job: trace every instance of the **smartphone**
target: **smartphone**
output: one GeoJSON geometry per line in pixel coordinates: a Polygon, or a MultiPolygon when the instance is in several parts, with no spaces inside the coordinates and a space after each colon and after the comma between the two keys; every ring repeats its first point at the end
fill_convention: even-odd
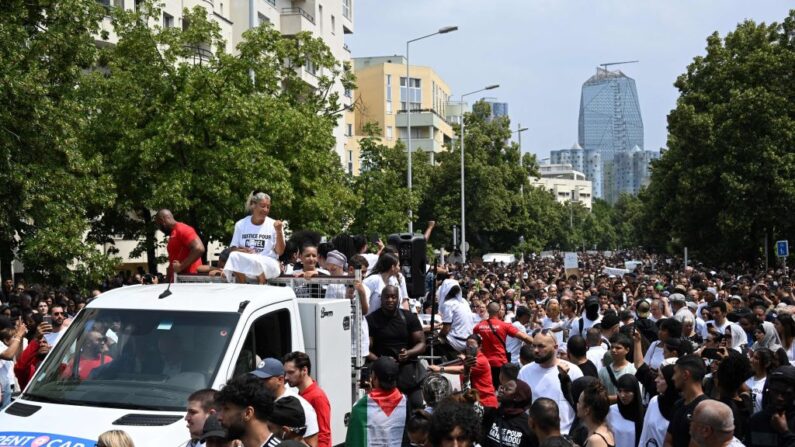
{"type": "Polygon", "coordinates": [[[701,356],[705,358],[715,360],[719,360],[722,358],[719,354],[719,349],[717,348],[706,348],[702,351],[701,356]]]}
{"type": "Polygon", "coordinates": [[[380,239],[381,238],[377,235],[379,234],[371,234],[369,237],[369,242],[374,245],[376,245],[380,239]]]}
{"type": "Polygon", "coordinates": [[[42,322],[45,323],[52,325],[52,319],[51,315],[44,315],[42,319],[42,322]]]}
{"type": "Polygon", "coordinates": [[[465,355],[468,357],[475,357],[477,354],[477,347],[471,346],[467,346],[465,349],[465,355]]]}

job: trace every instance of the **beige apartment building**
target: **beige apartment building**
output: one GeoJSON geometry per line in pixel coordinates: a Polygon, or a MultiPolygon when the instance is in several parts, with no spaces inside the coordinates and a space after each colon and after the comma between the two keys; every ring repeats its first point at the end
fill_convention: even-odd
{"type": "Polygon", "coordinates": [[[352,137],[348,140],[344,162],[347,172],[357,175],[360,169],[358,141],[365,137],[364,127],[368,123],[376,123],[381,130],[381,138],[384,145],[393,146],[400,138],[407,146],[409,117],[405,111],[410,108],[412,150],[429,152],[432,160],[435,154],[443,150],[452,141],[454,134],[451,124],[446,119],[447,105],[451,95],[450,87],[431,67],[411,65],[408,87],[406,81],[406,59],[400,55],[390,56],[353,58],[353,65],[357,80],[357,88],[354,94],[355,110],[346,114],[346,132],[352,137]]]}
{"type": "Polygon", "coordinates": [[[530,182],[533,186],[541,188],[552,193],[557,201],[562,204],[570,202],[579,203],[584,207],[590,211],[593,204],[593,186],[591,181],[587,180],[585,174],[573,169],[572,165],[568,164],[543,164],[539,166],[539,178],[530,177],[530,182]]]}

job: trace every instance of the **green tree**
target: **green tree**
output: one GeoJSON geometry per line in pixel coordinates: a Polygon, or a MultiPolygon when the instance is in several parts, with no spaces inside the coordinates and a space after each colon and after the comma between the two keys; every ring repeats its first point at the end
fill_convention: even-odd
{"type": "Polygon", "coordinates": [[[105,11],[97,2],[88,0],[39,1],[35,0],[8,0],[0,3],[0,156],[3,165],[0,171],[0,255],[3,276],[10,275],[10,262],[16,252],[25,265],[25,272],[32,280],[58,285],[77,282],[86,287],[110,271],[113,262],[98,251],[93,238],[85,238],[90,219],[99,216],[97,211],[112,204],[110,180],[101,163],[101,156],[82,152],[79,137],[91,110],[80,100],[82,72],[96,64],[97,53],[94,39],[105,11]]]}
{"type": "Polygon", "coordinates": [[[377,234],[383,237],[389,234],[405,232],[407,228],[409,206],[416,217],[421,199],[427,192],[432,168],[427,153],[423,151],[414,152],[412,156],[412,191],[410,195],[407,186],[407,156],[405,147],[400,140],[392,147],[382,144],[377,136],[382,133],[376,125],[371,123],[364,126],[365,138],[360,140],[361,160],[361,174],[352,179],[353,189],[360,202],[355,212],[350,231],[356,234],[377,234]]]}
{"type": "Polygon", "coordinates": [[[686,246],[706,261],[755,260],[761,255],[765,233],[772,239],[792,237],[795,227],[787,213],[795,204],[795,80],[792,75],[795,64],[795,10],[781,23],[757,24],[752,21],[743,22],[723,39],[716,32],[707,39],[706,56],[697,56],[675,83],[680,92],[676,107],[668,117],[669,131],[668,150],[653,166],[652,181],[645,196],[643,223],[648,246],[675,248],[686,246]]]}
{"type": "MultiPolygon", "coordinates": [[[[490,105],[481,101],[474,104],[472,112],[465,114],[465,159],[466,235],[471,255],[492,251],[514,251],[523,236],[527,245],[541,246],[544,241],[538,235],[544,233],[544,216],[540,215],[553,200],[549,194],[532,187],[529,182],[529,175],[537,174],[537,164],[534,156],[526,154],[520,165],[520,154],[518,145],[511,142],[510,121],[506,118],[489,119],[490,105]]],[[[438,164],[431,179],[431,183],[420,209],[421,216],[427,220],[437,220],[438,228],[431,237],[435,246],[450,245],[452,225],[460,223],[460,146],[457,141],[450,150],[439,154],[437,158],[438,164]]],[[[456,133],[461,131],[455,126],[456,133]]]]}
{"type": "Polygon", "coordinates": [[[151,271],[155,268],[154,255],[155,242],[151,211],[160,207],[169,207],[178,219],[196,228],[203,240],[229,241],[235,221],[244,216],[244,200],[253,189],[263,190],[273,197],[272,216],[289,221],[290,228],[335,233],[350,222],[356,199],[350,189],[334,147],[333,129],[342,111],[339,95],[331,89],[336,82],[352,88],[353,76],[347,66],[340,66],[325,43],[305,32],[286,38],[268,24],[246,31],[234,54],[227,53],[217,25],[200,6],[183,13],[187,27],[166,29],[151,25],[161,13],[149,2],[134,11],[113,10],[112,24],[119,43],[105,48],[101,57],[105,70],[96,71],[85,79],[93,113],[85,140],[91,155],[102,158],[115,183],[116,202],[95,225],[96,233],[105,237],[118,233],[130,239],[143,239],[138,249],[147,251],[151,271]],[[297,69],[311,62],[317,69],[316,87],[306,83],[297,69]]]}

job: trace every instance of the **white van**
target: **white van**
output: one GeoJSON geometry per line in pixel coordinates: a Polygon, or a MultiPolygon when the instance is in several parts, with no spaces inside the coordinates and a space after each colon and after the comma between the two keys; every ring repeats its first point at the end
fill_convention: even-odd
{"type": "Polygon", "coordinates": [[[109,291],[90,303],[76,318],[42,364],[20,397],[0,414],[0,446],[29,447],[93,447],[99,434],[107,430],[120,429],[129,433],[137,446],[180,447],[189,442],[189,433],[184,420],[187,398],[192,392],[204,388],[219,389],[230,378],[255,369],[258,359],[269,357],[281,358],[291,351],[304,351],[311,357],[313,376],[330,400],[332,441],[335,446],[344,443],[347,419],[357,390],[352,388],[351,343],[351,300],[297,299],[293,290],[288,287],[217,283],[180,283],[171,285],[171,295],[160,299],[166,285],[131,286],[109,291]],[[86,335],[95,330],[116,341],[105,356],[87,362],[74,355],[91,342],[86,335]]]}

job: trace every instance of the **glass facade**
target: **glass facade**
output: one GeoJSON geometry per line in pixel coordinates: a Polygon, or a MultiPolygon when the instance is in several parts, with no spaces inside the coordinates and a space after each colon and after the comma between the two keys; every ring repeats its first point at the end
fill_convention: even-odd
{"type": "Polygon", "coordinates": [[[586,81],[582,86],[578,128],[578,141],[580,146],[587,150],[595,150],[600,154],[602,165],[601,191],[595,187],[595,195],[614,204],[620,193],[632,188],[622,184],[628,177],[621,172],[622,168],[615,164],[614,159],[618,154],[632,151],[635,147],[644,148],[643,126],[635,81],[618,70],[613,71],[598,67],[597,73],[586,81]]]}
{"type": "Polygon", "coordinates": [[[600,153],[592,149],[584,149],[575,144],[571,149],[552,150],[550,153],[550,164],[566,164],[571,165],[574,170],[584,173],[587,180],[592,181],[593,194],[595,198],[602,198],[603,176],[602,170],[603,165],[600,153]]]}

